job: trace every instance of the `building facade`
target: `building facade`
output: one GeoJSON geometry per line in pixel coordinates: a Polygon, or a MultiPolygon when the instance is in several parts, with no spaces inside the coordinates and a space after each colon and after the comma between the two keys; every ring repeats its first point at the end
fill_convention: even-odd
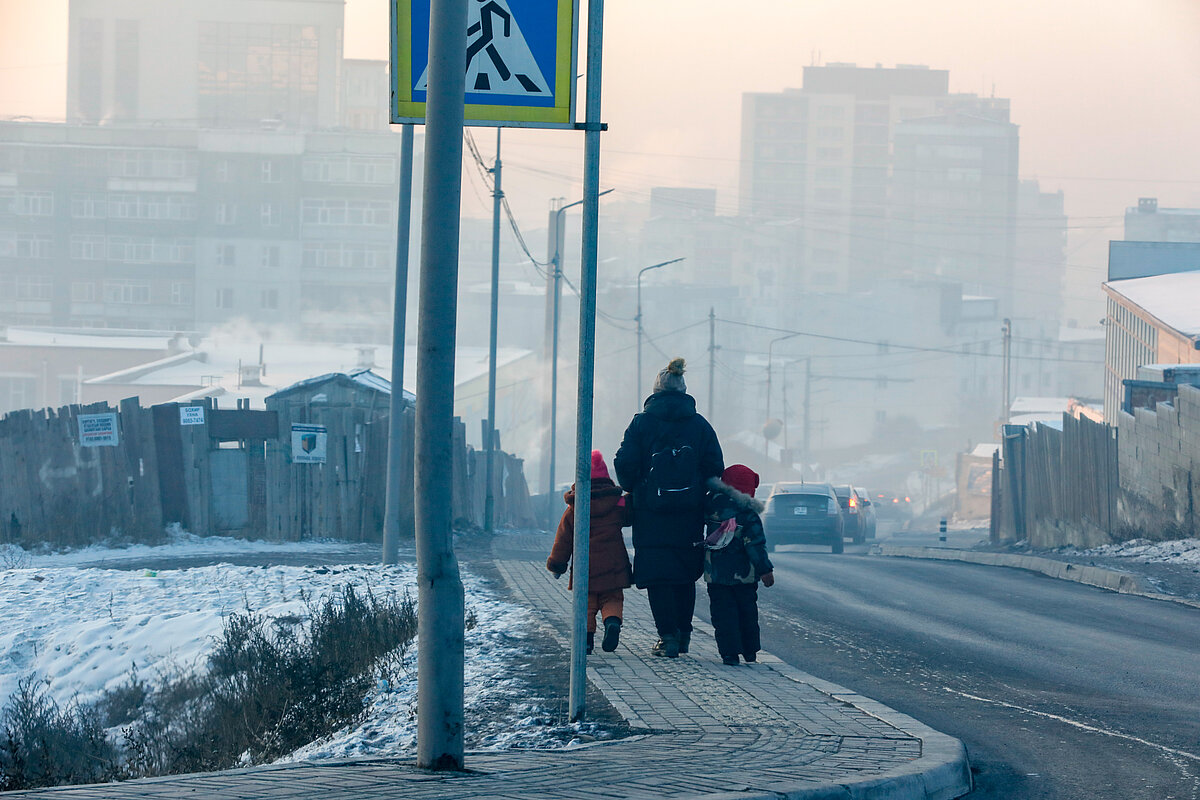
{"type": "Polygon", "coordinates": [[[1200,364],[1200,305],[1194,301],[1200,294],[1200,270],[1109,281],[1103,286],[1107,297],[1104,416],[1107,421],[1116,421],[1123,394],[1122,381],[1136,379],[1138,367],[1149,364],[1200,364]]]}

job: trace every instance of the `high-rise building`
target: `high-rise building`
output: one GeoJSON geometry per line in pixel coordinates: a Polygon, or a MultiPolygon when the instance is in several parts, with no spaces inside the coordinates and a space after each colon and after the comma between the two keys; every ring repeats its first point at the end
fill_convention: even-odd
{"type": "Polygon", "coordinates": [[[830,291],[845,291],[882,278],[908,275],[962,282],[970,292],[997,297],[1007,304],[1011,293],[1017,207],[1018,128],[1009,121],[1009,100],[949,93],[949,72],[909,64],[890,69],[838,63],[804,68],[802,88],[776,93],[749,93],[743,99],[740,194],[742,215],[785,228],[792,264],[781,261],[789,282],[830,291]]]}
{"type": "Polygon", "coordinates": [[[384,339],[390,329],[400,139],[388,130],[386,63],[342,60],[342,1],[325,0],[71,0],[67,124],[0,122],[0,311],[6,321],[19,324],[157,330],[203,330],[236,318],[267,326],[281,323],[304,335],[384,339]]]}
{"type": "Polygon", "coordinates": [[[1200,242],[1200,209],[1192,208],[1174,208],[1160,207],[1156,198],[1139,198],[1137,207],[1126,208],[1124,230],[1124,241],[1169,242],[1200,242]]]}
{"type": "Polygon", "coordinates": [[[67,122],[89,123],[118,121],[213,127],[283,125],[310,128],[339,126],[343,36],[343,0],[70,0],[69,17],[67,122]]]}

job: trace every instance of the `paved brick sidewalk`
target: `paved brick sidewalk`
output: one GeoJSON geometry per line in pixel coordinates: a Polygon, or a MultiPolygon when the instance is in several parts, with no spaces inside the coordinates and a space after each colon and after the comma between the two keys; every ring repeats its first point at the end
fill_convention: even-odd
{"type": "MultiPolygon", "coordinates": [[[[764,652],[754,666],[727,667],[720,663],[709,626],[698,624],[689,654],[673,660],[652,657],[653,628],[644,592],[628,591],[621,647],[614,653],[599,653],[589,658],[588,676],[639,735],[562,751],[489,751],[468,754],[466,774],[427,773],[399,760],[370,759],[285,765],[103,785],[3,794],[4,798],[62,796],[71,800],[126,798],[248,800],[291,798],[438,798],[580,800],[587,798],[709,798],[716,800],[851,798],[955,798],[970,790],[969,770],[961,743],[866,698],[803,673],[764,652]]],[[[541,567],[551,541],[545,535],[506,535],[496,539],[496,566],[516,597],[538,611],[564,646],[568,640],[570,599],[565,581],[556,581],[541,567]]]]}

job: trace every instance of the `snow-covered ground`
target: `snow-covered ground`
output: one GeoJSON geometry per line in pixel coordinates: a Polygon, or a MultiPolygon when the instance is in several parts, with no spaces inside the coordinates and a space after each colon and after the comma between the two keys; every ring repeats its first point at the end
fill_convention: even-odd
{"type": "MultiPolygon", "coordinates": [[[[131,570],[127,562],[139,559],[229,554],[313,554],[324,549],[345,551],[346,543],[273,543],[220,540],[176,534],[172,543],[161,547],[96,548],[60,554],[28,554],[12,548],[0,553],[0,705],[5,704],[23,677],[37,676],[56,700],[89,702],[127,681],[135,668],[140,679],[150,682],[182,671],[201,670],[227,615],[248,610],[270,617],[305,616],[309,604],[347,585],[380,593],[416,594],[412,564],[387,567],[359,564],[329,567],[219,565],[185,569],[131,570]],[[121,563],[122,569],[86,565],[97,563],[121,563]]],[[[537,624],[528,610],[497,598],[478,577],[464,572],[468,613],[478,621],[466,634],[466,698],[470,747],[563,747],[578,733],[588,738],[604,734],[590,726],[557,725],[536,698],[531,698],[520,673],[536,643],[537,624]]],[[[361,723],[294,753],[292,759],[411,754],[415,741],[416,641],[405,656],[405,667],[390,685],[380,683],[364,701],[367,712],[361,723]]]]}
{"type": "Polygon", "coordinates": [[[1145,539],[1134,539],[1124,542],[1080,551],[1080,555],[1121,558],[1139,562],[1190,565],[1200,565],[1200,539],[1189,539],[1155,542],[1145,539]]]}

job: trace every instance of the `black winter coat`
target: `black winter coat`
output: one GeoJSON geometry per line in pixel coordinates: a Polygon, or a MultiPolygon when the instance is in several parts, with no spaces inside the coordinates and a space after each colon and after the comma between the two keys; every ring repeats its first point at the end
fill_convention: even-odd
{"type": "Polygon", "coordinates": [[[774,570],[767,554],[764,529],[759,515],[764,506],[762,502],[719,481],[710,482],[710,492],[706,500],[706,523],[710,530],[731,518],[736,519],[737,531],[732,540],[723,548],[705,551],[704,578],[707,583],[731,585],[756,583],[762,576],[774,570]]]}
{"type": "Polygon", "coordinates": [[[652,394],[645,402],[643,412],[635,415],[628,427],[613,462],[619,484],[633,496],[634,583],[639,587],[695,582],[703,571],[703,548],[698,545],[704,534],[704,508],[699,503],[693,511],[664,513],[647,510],[639,495],[648,474],[652,455],[668,434],[674,433],[679,443],[690,445],[696,451],[702,480],[719,476],[724,471],[723,456],[715,431],[705,418],[696,412],[695,400],[684,392],[664,391],[652,394]]]}

